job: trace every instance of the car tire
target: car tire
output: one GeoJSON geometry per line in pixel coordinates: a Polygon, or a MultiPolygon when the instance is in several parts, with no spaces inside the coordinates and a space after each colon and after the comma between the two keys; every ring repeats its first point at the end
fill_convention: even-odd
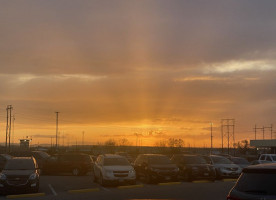
{"type": "Polygon", "coordinates": [[[216,169],[216,178],[217,180],[221,180],[222,179],[222,175],[221,177],[220,173],[218,169],[216,169]]]}
{"type": "Polygon", "coordinates": [[[78,176],[82,174],[81,173],[80,169],[76,167],[77,168],[73,168],[72,173],[74,176],[78,176]]]}
{"type": "Polygon", "coordinates": [[[136,185],[136,180],[133,180],[129,183],[132,185],[136,185]]]}

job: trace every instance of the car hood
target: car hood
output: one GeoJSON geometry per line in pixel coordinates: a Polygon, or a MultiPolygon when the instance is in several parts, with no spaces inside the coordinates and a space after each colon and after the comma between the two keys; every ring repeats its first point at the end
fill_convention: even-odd
{"type": "Polygon", "coordinates": [[[149,166],[149,167],[157,169],[161,169],[168,170],[177,168],[178,167],[174,164],[164,164],[160,165],[152,164],[150,165],[149,166]]]}
{"type": "Polygon", "coordinates": [[[128,171],[133,170],[133,167],[131,166],[103,166],[104,171],[105,170],[118,171],[128,171]]]}
{"type": "Polygon", "coordinates": [[[240,168],[238,165],[234,164],[214,164],[215,167],[218,168],[224,167],[231,168],[240,168]]]}
{"type": "Polygon", "coordinates": [[[29,176],[33,173],[35,173],[35,170],[4,170],[1,172],[7,176],[29,176]]]}

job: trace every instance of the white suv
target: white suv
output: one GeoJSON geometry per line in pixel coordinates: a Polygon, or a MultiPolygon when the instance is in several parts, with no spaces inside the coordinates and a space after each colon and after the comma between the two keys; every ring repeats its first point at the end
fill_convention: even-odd
{"type": "Polygon", "coordinates": [[[273,162],[271,163],[276,163],[276,154],[261,154],[261,156],[259,158],[260,163],[264,163],[271,162],[269,163],[273,162]]]}
{"type": "Polygon", "coordinates": [[[126,183],[135,184],[136,182],[136,174],[134,169],[125,157],[119,155],[111,154],[107,154],[103,155],[99,155],[94,165],[94,180],[99,182],[102,185],[106,185],[110,183],[126,183]]]}

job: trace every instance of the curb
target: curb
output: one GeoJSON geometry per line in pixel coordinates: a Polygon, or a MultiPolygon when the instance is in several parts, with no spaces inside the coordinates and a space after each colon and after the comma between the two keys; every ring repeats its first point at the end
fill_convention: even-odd
{"type": "Polygon", "coordinates": [[[167,185],[178,185],[182,183],[180,182],[170,182],[166,183],[158,183],[158,185],[166,186],[167,185]]]}
{"type": "Polygon", "coordinates": [[[210,183],[214,181],[204,180],[199,181],[201,180],[197,181],[192,181],[192,183],[210,183]]]}
{"type": "Polygon", "coordinates": [[[19,198],[34,197],[45,196],[45,193],[33,193],[29,194],[25,194],[13,195],[7,195],[6,198],[11,199],[19,198]]]}
{"type": "Polygon", "coordinates": [[[140,188],[145,186],[141,184],[139,185],[131,185],[123,186],[119,186],[116,188],[121,189],[125,189],[136,188],[140,188]]]}
{"type": "Polygon", "coordinates": [[[78,193],[83,193],[92,192],[99,191],[99,188],[90,188],[88,189],[71,190],[68,190],[68,193],[73,193],[71,194],[78,193]]]}

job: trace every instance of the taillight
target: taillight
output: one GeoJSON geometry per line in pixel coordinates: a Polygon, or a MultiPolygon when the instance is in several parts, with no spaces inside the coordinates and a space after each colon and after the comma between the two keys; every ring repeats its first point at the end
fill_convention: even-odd
{"type": "Polygon", "coordinates": [[[232,197],[229,195],[228,197],[227,195],[227,200],[241,200],[238,198],[232,197]]]}

